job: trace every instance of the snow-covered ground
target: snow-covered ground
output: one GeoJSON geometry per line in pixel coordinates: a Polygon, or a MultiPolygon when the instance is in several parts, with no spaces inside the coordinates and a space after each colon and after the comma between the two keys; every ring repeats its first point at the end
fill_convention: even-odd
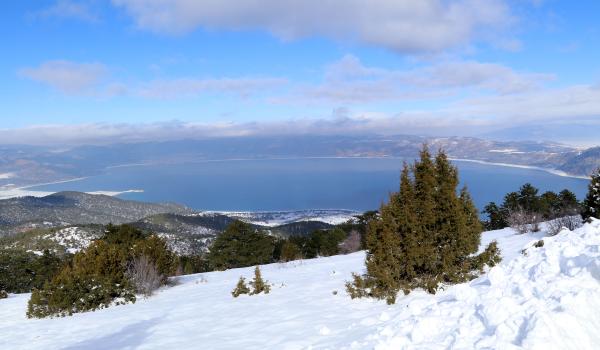
{"type": "Polygon", "coordinates": [[[0,349],[307,349],[537,349],[599,349],[600,343],[600,221],[595,221],[573,232],[564,231],[556,236],[544,238],[544,247],[532,247],[544,234],[516,235],[509,229],[484,233],[483,242],[497,239],[506,259],[485,275],[468,283],[449,287],[433,296],[419,290],[397,299],[397,304],[388,306],[384,302],[366,299],[352,300],[344,292],[344,284],[352,273],[363,270],[363,253],[262,266],[263,276],[274,285],[269,295],[232,297],[230,293],[240,275],[251,278],[253,269],[247,268],[182,277],[179,285],[161,290],[154,296],[136,303],[59,319],[29,320],[24,317],[29,294],[13,295],[0,302],[0,349]]]}
{"type": "Polygon", "coordinates": [[[284,211],[262,212],[245,212],[207,211],[192,215],[205,215],[222,214],[249,223],[259,225],[272,227],[300,221],[321,221],[333,225],[342,224],[362,213],[353,210],[335,209],[317,209],[313,210],[284,211]]]}

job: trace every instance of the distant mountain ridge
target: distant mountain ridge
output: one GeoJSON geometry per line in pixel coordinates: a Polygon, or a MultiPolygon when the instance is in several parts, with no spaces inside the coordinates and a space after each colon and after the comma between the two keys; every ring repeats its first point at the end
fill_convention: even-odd
{"type": "Polygon", "coordinates": [[[44,197],[25,197],[0,200],[0,236],[25,231],[29,229],[44,227],[55,227],[65,225],[103,224],[113,223],[118,224],[136,221],[151,215],[163,213],[190,214],[192,210],[183,206],[175,204],[149,203],[125,200],[105,195],[94,195],[78,192],[60,192],[44,197]]]}
{"type": "Polygon", "coordinates": [[[600,156],[597,148],[582,150],[552,142],[512,141],[498,141],[469,137],[433,137],[408,135],[386,136],[371,135],[351,136],[334,136],[296,135],[289,136],[237,137],[105,145],[56,149],[28,146],[0,146],[0,188],[30,185],[96,175],[111,167],[133,164],[172,164],[206,160],[286,158],[329,157],[392,157],[415,158],[423,144],[429,144],[432,149],[442,148],[452,157],[498,163],[513,164],[560,170],[570,174],[587,176],[600,165],[600,156]]]}

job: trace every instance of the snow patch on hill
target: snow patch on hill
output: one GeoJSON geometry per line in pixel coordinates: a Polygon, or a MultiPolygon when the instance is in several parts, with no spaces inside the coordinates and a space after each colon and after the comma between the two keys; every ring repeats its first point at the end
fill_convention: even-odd
{"type": "Polygon", "coordinates": [[[160,290],[155,296],[136,303],[58,319],[29,320],[24,317],[29,295],[10,295],[8,299],[0,300],[0,343],[6,349],[164,349],[169,348],[238,349],[478,349],[597,349],[600,343],[600,234],[600,221],[596,220],[575,231],[563,231],[556,236],[543,238],[544,246],[536,248],[532,245],[543,235],[517,235],[509,229],[483,233],[482,242],[497,239],[506,259],[484,275],[468,283],[448,287],[434,296],[419,290],[398,298],[397,304],[389,306],[384,302],[367,299],[351,300],[344,291],[344,283],[350,279],[352,273],[364,270],[364,253],[262,266],[263,275],[273,286],[271,294],[233,298],[230,293],[240,276],[252,277],[252,267],[180,277],[180,285],[160,290]]]}
{"type": "Polygon", "coordinates": [[[223,212],[209,211],[200,213],[195,215],[208,215],[219,214],[228,216],[249,223],[264,226],[272,227],[302,221],[318,221],[334,225],[344,223],[362,213],[353,210],[323,209],[321,210],[278,211],[270,212],[223,212]]]}
{"type": "Polygon", "coordinates": [[[100,235],[96,233],[74,226],[72,227],[67,227],[50,234],[43,236],[42,239],[46,239],[54,242],[64,247],[67,252],[74,254],[87,247],[91,244],[93,240],[98,239],[100,235]]]}

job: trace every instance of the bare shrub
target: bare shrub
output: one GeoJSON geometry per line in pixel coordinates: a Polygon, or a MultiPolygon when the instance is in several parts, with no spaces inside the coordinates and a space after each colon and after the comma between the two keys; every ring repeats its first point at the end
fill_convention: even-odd
{"type": "Polygon", "coordinates": [[[580,215],[570,215],[568,216],[560,217],[552,220],[547,223],[547,230],[549,235],[553,236],[557,234],[564,229],[574,230],[582,226],[583,221],[580,215]]]}
{"type": "Polygon", "coordinates": [[[517,209],[509,211],[508,216],[508,222],[511,228],[515,229],[519,234],[523,234],[529,232],[538,232],[540,229],[541,214],[529,211],[522,208],[517,208],[517,209]]]}
{"type": "Polygon", "coordinates": [[[3,299],[8,298],[8,293],[4,290],[0,290],[0,299],[3,299]]]}
{"type": "Polygon", "coordinates": [[[145,255],[134,258],[128,265],[126,273],[128,278],[133,285],[137,293],[143,294],[145,296],[149,296],[153,294],[153,292],[159,288],[164,278],[159,272],[155,264],[145,255]]]}
{"type": "Polygon", "coordinates": [[[349,235],[339,246],[340,253],[344,254],[348,254],[360,250],[361,246],[361,238],[360,233],[356,230],[352,230],[349,235]]]}

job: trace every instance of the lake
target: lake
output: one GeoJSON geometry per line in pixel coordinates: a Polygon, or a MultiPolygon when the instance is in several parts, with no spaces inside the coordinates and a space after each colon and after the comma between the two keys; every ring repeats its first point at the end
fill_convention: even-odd
{"type": "MultiPolygon", "coordinates": [[[[119,195],[120,198],[154,202],[177,202],[199,210],[236,211],[262,211],[316,209],[350,209],[362,211],[376,208],[387,198],[390,191],[396,191],[399,186],[399,177],[402,160],[386,158],[321,158],[314,159],[242,160],[210,161],[180,164],[133,166],[127,166],[107,169],[104,174],[70,182],[32,187],[31,190],[48,191],[125,191],[135,189],[143,190],[143,193],[126,193],[119,195]]],[[[587,191],[588,180],[559,176],[541,170],[529,169],[456,161],[462,183],[467,185],[479,209],[491,201],[501,202],[506,192],[515,191],[523,184],[529,182],[543,191],[549,190],[558,191],[566,188],[577,194],[581,200],[587,191]]]]}

